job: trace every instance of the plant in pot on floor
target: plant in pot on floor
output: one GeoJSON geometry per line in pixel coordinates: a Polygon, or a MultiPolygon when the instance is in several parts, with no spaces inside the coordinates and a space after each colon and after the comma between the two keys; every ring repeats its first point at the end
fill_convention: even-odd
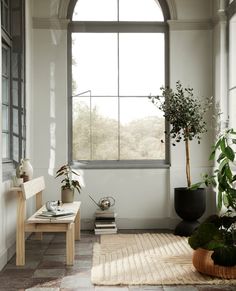
{"type": "Polygon", "coordinates": [[[61,199],[63,203],[70,203],[74,201],[74,192],[75,188],[80,194],[81,188],[80,181],[77,179],[74,178],[79,176],[79,175],[76,171],[72,170],[71,166],[67,164],[62,166],[61,166],[59,170],[56,173],[56,178],[61,176],[65,176],[64,177],[61,182],[62,183],[61,190],[61,199]]]}
{"type": "Polygon", "coordinates": [[[191,247],[195,250],[193,256],[193,264],[198,271],[209,275],[231,279],[236,277],[236,190],[235,188],[236,176],[233,172],[233,167],[235,167],[235,153],[233,149],[235,143],[236,145],[236,131],[229,129],[220,136],[213,148],[210,159],[214,159],[217,154],[217,162],[218,166],[215,172],[217,182],[218,204],[218,209],[221,214],[210,216],[201,224],[188,240],[191,247]]]}
{"type": "MultiPolygon", "coordinates": [[[[175,208],[176,212],[183,220],[177,226],[175,230],[175,234],[183,236],[188,236],[192,234],[195,228],[199,225],[198,218],[200,218],[205,211],[205,188],[198,188],[199,184],[192,185],[191,181],[190,166],[190,141],[196,139],[200,145],[201,135],[207,131],[205,119],[204,118],[205,114],[212,105],[212,98],[207,98],[201,102],[198,98],[194,97],[192,88],[184,88],[179,80],[176,84],[176,89],[175,91],[168,87],[162,87],[162,96],[151,96],[149,97],[155,106],[164,113],[164,117],[170,125],[170,129],[165,133],[173,140],[172,145],[174,146],[182,141],[185,145],[186,167],[186,173],[187,187],[175,188],[175,208]]],[[[214,181],[207,175],[203,176],[206,187],[214,181]]]]}

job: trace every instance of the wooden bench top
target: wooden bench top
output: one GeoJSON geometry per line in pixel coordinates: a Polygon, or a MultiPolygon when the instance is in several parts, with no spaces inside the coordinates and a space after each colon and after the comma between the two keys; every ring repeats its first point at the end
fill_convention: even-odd
{"type": "Polygon", "coordinates": [[[64,203],[62,206],[63,209],[67,210],[72,210],[72,211],[74,214],[75,215],[57,217],[43,218],[38,217],[38,215],[42,213],[42,211],[46,211],[46,209],[45,205],[43,206],[38,210],[30,217],[26,220],[27,225],[29,223],[70,223],[74,222],[77,214],[80,208],[81,202],[79,201],[75,201],[72,203],[64,203]]]}

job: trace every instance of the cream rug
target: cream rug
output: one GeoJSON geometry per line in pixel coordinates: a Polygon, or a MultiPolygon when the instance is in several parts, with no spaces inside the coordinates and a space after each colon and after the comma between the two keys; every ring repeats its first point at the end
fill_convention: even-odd
{"type": "Polygon", "coordinates": [[[127,234],[101,235],[101,242],[94,245],[93,260],[93,264],[91,278],[93,284],[102,285],[134,285],[138,284],[147,285],[202,284],[236,284],[236,280],[227,280],[217,279],[198,273],[192,265],[191,261],[192,255],[192,251],[187,242],[187,238],[177,236],[170,234],[144,233],[146,234],[127,234]]]}

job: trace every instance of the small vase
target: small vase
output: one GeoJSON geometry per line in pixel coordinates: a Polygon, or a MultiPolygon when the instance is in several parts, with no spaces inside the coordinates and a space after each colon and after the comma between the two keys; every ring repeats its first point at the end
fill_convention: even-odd
{"type": "Polygon", "coordinates": [[[21,167],[22,175],[23,179],[24,177],[24,182],[28,181],[26,180],[31,180],[33,177],[33,168],[29,160],[30,159],[23,159],[22,162],[22,169],[21,167]]]}
{"type": "Polygon", "coordinates": [[[74,201],[74,190],[70,189],[62,189],[61,192],[61,199],[62,203],[73,203],[74,201]]]}

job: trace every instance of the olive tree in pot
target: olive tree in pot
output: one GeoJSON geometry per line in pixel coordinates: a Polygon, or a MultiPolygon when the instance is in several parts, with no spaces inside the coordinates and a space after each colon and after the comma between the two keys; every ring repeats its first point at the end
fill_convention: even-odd
{"type": "MultiPolygon", "coordinates": [[[[162,87],[162,96],[153,96],[149,97],[153,103],[159,110],[163,111],[165,119],[167,120],[170,126],[169,130],[165,132],[173,141],[171,145],[175,146],[182,141],[185,145],[186,169],[186,175],[187,187],[175,188],[175,208],[176,212],[183,220],[177,226],[175,230],[175,234],[183,236],[189,236],[200,223],[196,220],[200,218],[205,211],[205,189],[201,188],[198,188],[198,184],[192,185],[190,166],[190,142],[195,139],[196,139],[199,145],[201,140],[201,135],[207,131],[205,119],[204,118],[205,114],[212,105],[212,98],[207,98],[203,101],[201,101],[193,95],[193,88],[184,88],[179,80],[176,84],[176,89],[175,91],[168,87],[162,87]]],[[[204,175],[205,184],[207,185],[212,182],[210,177],[204,175]]]]}
{"type": "Polygon", "coordinates": [[[190,237],[188,241],[191,247],[195,250],[193,254],[193,264],[198,271],[209,275],[231,279],[236,279],[236,193],[235,184],[236,180],[235,167],[235,154],[234,149],[236,142],[236,131],[232,129],[227,129],[224,133],[220,135],[213,148],[210,159],[217,159],[217,166],[215,172],[214,170],[217,182],[218,204],[218,209],[220,214],[213,215],[207,218],[190,237]]]}
{"type": "Polygon", "coordinates": [[[56,173],[56,178],[61,176],[65,176],[64,177],[61,181],[62,184],[61,189],[61,199],[63,203],[70,203],[74,201],[74,189],[76,189],[80,194],[81,189],[81,185],[78,179],[74,179],[79,176],[79,175],[76,171],[72,170],[71,166],[67,164],[62,166],[58,169],[56,173]]]}

